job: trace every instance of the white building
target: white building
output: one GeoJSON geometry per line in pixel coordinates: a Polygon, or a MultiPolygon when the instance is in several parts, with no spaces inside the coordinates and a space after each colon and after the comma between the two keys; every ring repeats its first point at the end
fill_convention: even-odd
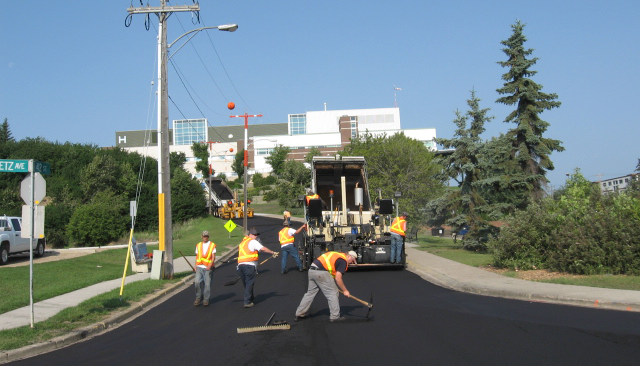
{"type": "MultiPolygon", "coordinates": [[[[350,139],[366,133],[391,135],[402,132],[407,136],[423,142],[428,149],[437,150],[433,140],[436,136],[435,128],[401,130],[399,108],[380,108],[375,109],[335,110],[314,111],[296,114],[289,114],[287,123],[269,124],[249,123],[248,133],[249,137],[248,155],[249,173],[267,173],[272,170],[265,160],[277,145],[288,146],[292,150],[287,158],[302,161],[313,147],[320,150],[323,155],[334,155],[350,143],[350,139]]],[[[196,120],[173,120],[173,128],[170,132],[171,140],[170,152],[183,152],[187,157],[187,168],[195,177],[201,177],[195,171],[195,159],[190,149],[193,142],[209,143],[211,150],[209,162],[216,173],[223,173],[229,177],[237,175],[230,169],[236,152],[244,148],[244,124],[236,126],[210,127],[206,119],[196,120]]],[[[118,131],[116,135],[116,146],[158,159],[157,136],[156,131],[118,131]]]]}
{"type": "Polygon", "coordinates": [[[621,192],[626,190],[633,180],[638,180],[638,174],[631,174],[625,176],[613,178],[601,181],[595,182],[599,186],[602,193],[617,192],[621,192]]]}

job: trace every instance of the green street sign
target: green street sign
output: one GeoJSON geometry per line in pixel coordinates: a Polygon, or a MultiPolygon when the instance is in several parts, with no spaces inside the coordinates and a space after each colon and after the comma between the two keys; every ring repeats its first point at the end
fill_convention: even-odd
{"type": "Polygon", "coordinates": [[[38,172],[44,175],[51,175],[51,166],[49,163],[37,161],[34,161],[34,172],[38,172]]]}
{"type": "Polygon", "coordinates": [[[0,172],[12,172],[29,173],[29,160],[16,160],[0,159],[0,172]]]}

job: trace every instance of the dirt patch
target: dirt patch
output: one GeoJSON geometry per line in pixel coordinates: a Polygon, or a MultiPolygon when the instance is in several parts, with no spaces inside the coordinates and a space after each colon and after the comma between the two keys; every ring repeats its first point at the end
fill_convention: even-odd
{"type": "MultiPolygon", "coordinates": [[[[547,270],[526,270],[528,271],[515,270],[516,278],[524,280],[533,281],[542,281],[561,278],[581,278],[586,276],[578,275],[573,275],[565,273],[549,271],[547,270]]],[[[503,275],[507,272],[512,270],[508,269],[496,268],[488,266],[489,267],[480,267],[481,269],[495,273],[503,275]]]]}

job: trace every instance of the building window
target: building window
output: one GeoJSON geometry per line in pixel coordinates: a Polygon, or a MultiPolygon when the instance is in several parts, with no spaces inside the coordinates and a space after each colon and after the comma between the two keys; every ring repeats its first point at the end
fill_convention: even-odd
{"type": "Polygon", "coordinates": [[[207,141],[207,123],[206,119],[189,119],[187,120],[177,120],[173,121],[173,143],[178,146],[191,145],[195,142],[203,142],[207,141]]]}
{"type": "Polygon", "coordinates": [[[255,152],[256,155],[263,155],[261,156],[269,155],[273,152],[273,148],[259,148],[261,149],[256,149],[255,152]]]}
{"type": "Polygon", "coordinates": [[[357,127],[357,117],[353,116],[351,116],[350,119],[351,134],[351,138],[354,139],[356,138],[358,134],[357,127]]]}
{"type": "Polygon", "coordinates": [[[289,124],[290,134],[293,135],[306,134],[306,114],[295,114],[293,115],[289,115],[289,124]]]}

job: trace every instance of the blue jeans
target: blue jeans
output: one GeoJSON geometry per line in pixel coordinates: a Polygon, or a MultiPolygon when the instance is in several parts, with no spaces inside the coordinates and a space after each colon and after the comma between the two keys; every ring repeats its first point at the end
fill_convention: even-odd
{"type": "Polygon", "coordinates": [[[401,263],[402,261],[402,256],[403,238],[402,236],[394,233],[391,233],[391,250],[390,259],[391,263],[401,263]]]}
{"type": "Polygon", "coordinates": [[[212,283],[214,270],[210,270],[208,271],[204,268],[200,267],[196,267],[196,272],[194,284],[195,284],[196,299],[203,300],[208,302],[210,298],[210,294],[211,284],[212,283]]]}
{"type": "Polygon", "coordinates": [[[246,305],[252,303],[254,299],[253,289],[257,272],[257,267],[253,265],[238,265],[237,271],[243,283],[244,287],[244,304],[246,305]]]}
{"type": "Polygon", "coordinates": [[[287,267],[286,266],[288,256],[291,255],[294,259],[296,263],[299,270],[302,269],[302,264],[300,260],[299,256],[294,244],[290,244],[285,246],[281,247],[281,253],[282,257],[281,262],[281,273],[284,273],[287,267]]]}

